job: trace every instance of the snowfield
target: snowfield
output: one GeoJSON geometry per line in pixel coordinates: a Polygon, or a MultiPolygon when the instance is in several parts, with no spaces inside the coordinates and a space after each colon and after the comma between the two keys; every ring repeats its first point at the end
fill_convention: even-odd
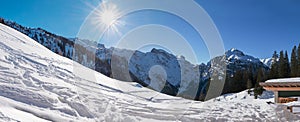
{"type": "Polygon", "coordinates": [[[0,121],[26,121],[30,122],[57,121],[61,122],[70,121],[163,121],[201,121],[205,120],[210,121],[300,121],[299,116],[291,114],[285,110],[283,105],[266,104],[267,101],[274,101],[271,93],[265,92],[261,98],[256,100],[245,91],[235,94],[229,94],[204,102],[188,100],[182,98],[165,95],[151,90],[133,82],[124,82],[112,79],[85,67],[75,62],[54,53],[23,34],[4,25],[0,24],[0,121]]]}

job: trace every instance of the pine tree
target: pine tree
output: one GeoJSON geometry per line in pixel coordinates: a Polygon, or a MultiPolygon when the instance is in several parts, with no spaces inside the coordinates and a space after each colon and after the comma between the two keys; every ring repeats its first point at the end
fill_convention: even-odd
{"type": "Polygon", "coordinates": [[[297,56],[298,58],[297,53],[297,48],[295,45],[294,47],[291,54],[291,67],[290,65],[291,73],[291,77],[297,77],[298,73],[297,74],[298,70],[298,60],[297,56]]]}
{"type": "Polygon", "coordinates": [[[67,51],[67,53],[66,57],[70,59],[71,59],[70,51],[67,51]]]}
{"type": "Polygon", "coordinates": [[[247,89],[251,89],[253,85],[252,86],[252,82],[249,78],[247,81],[247,89]]]}
{"type": "Polygon", "coordinates": [[[233,82],[231,82],[231,88],[237,91],[240,91],[242,89],[246,89],[246,86],[245,81],[244,83],[243,80],[243,71],[241,70],[237,70],[235,73],[234,77],[233,78],[233,82]],[[245,84],[243,85],[242,86],[243,83],[245,84]]]}
{"type": "Polygon", "coordinates": [[[287,51],[285,51],[285,56],[284,60],[286,72],[285,77],[290,77],[290,74],[291,72],[289,60],[287,51]]]}
{"type": "Polygon", "coordinates": [[[38,40],[39,43],[38,37],[35,33],[35,35],[33,37],[34,40],[38,40]]]}
{"type": "Polygon", "coordinates": [[[288,58],[287,52],[286,50],[285,55],[283,51],[280,52],[279,65],[279,78],[285,78],[289,77],[290,71],[289,61],[288,58]]]}
{"type": "Polygon", "coordinates": [[[284,55],[283,51],[280,51],[279,62],[278,74],[279,78],[284,78],[285,76],[284,77],[285,72],[284,65],[284,55]]]}
{"type": "Polygon", "coordinates": [[[2,18],[0,18],[0,23],[4,24],[4,19],[2,18]]]}
{"type": "Polygon", "coordinates": [[[245,70],[244,69],[243,74],[242,80],[245,81],[246,81],[246,85],[245,88],[250,89],[252,88],[252,81],[250,77],[251,77],[250,71],[249,70],[245,70]]]}
{"type": "Polygon", "coordinates": [[[247,84],[248,94],[252,94],[251,93],[252,90],[251,89],[253,86],[252,82],[249,78],[247,81],[247,84]]]}
{"type": "Polygon", "coordinates": [[[44,38],[40,38],[40,44],[44,45],[44,38]]]}
{"type": "Polygon", "coordinates": [[[276,51],[274,51],[274,53],[272,57],[272,63],[268,78],[270,79],[274,79],[279,77],[278,70],[279,70],[278,61],[278,55],[276,51]]]}
{"type": "Polygon", "coordinates": [[[263,88],[259,85],[260,82],[264,82],[265,80],[265,76],[264,72],[262,68],[260,68],[258,72],[256,83],[254,89],[254,96],[256,100],[259,94],[260,96],[263,92],[263,88]]]}
{"type": "Polygon", "coordinates": [[[297,60],[298,58],[297,62],[298,60],[297,65],[298,65],[297,68],[298,69],[297,73],[298,75],[296,76],[300,77],[300,44],[299,44],[297,52],[298,52],[297,55],[298,55],[297,60]]]}

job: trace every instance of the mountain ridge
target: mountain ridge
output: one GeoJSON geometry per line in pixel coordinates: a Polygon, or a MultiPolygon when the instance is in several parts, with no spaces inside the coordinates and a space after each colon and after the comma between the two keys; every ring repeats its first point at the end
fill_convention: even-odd
{"type": "MultiPolygon", "coordinates": [[[[191,99],[204,100],[209,82],[209,80],[215,72],[219,72],[222,74],[226,74],[226,81],[224,88],[223,93],[237,92],[245,89],[246,81],[240,82],[243,87],[237,88],[231,88],[231,76],[235,76],[236,72],[243,71],[249,68],[252,75],[257,74],[258,69],[262,68],[267,71],[268,67],[263,64],[260,60],[251,56],[245,54],[241,51],[234,48],[225,52],[225,59],[221,57],[216,57],[214,58],[206,64],[192,64],[183,58],[179,58],[161,49],[153,49],[149,52],[144,53],[139,51],[126,50],[122,49],[117,49],[113,47],[109,48],[105,48],[105,45],[101,44],[96,44],[92,41],[75,38],[67,38],[53,34],[40,28],[35,29],[24,27],[14,22],[6,20],[0,18],[0,22],[17,30],[28,36],[54,52],[77,62],[85,66],[95,70],[105,75],[119,80],[128,81],[134,81],[139,83],[146,87],[150,88],[163,93],[175,96],[179,96],[191,99]],[[226,65],[226,70],[218,65],[214,66],[210,64],[221,61],[225,61],[226,65]],[[191,95],[189,89],[196,89],[197,95],[191,95]],[[92,42],[95,46],[90,46],[92,42]]],[[[219,77],[219,79],[225,79],[225,77],[219,77]]],[[[252,78],[254,83],[255,78],[252,78]]]]}

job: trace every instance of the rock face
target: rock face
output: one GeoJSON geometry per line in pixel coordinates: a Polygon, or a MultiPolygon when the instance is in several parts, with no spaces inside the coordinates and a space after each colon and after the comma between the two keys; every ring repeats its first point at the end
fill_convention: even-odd
{"type": "Polygon", "coordinates": [[[95,70],[105,75],[119,80],[128,81],[134,81],[157,91],[174,96],[178,96],[190,99],[204,100],[209,86],[213,80],[226,80],[222,93],[238,92],[246,89],[247,79],[251,79],[253,83],[258,70],[262,68],[266,73],[269,68],[258,59],[245,54],[243,52],[236,49],[232,49],[226,52],[225,55],[214,58],[206,64],[194,65],[187,61],[183,56],[177,57],[161,49],[152,49],[151,52],[144,53],[139,51],[135,51],[115,48],[107,48],[102,44],[97,44],[96,42],[92,41],[75,38],[67,38],[53,34],[40,28],[30,28],[24,27],[16,23],[2,19],[0,19],[0,22],[13,28],[23,33],[38,42],[52,51],[56,53],[71,59],[85,66],[95,70]],[[241,72],[247,72],[253,77],[249,78],[242,78],[238,81],[234,80],[236,77],[241,75],[241,72]],[[222,66],[220,62],[224,62],[222,66]]]}

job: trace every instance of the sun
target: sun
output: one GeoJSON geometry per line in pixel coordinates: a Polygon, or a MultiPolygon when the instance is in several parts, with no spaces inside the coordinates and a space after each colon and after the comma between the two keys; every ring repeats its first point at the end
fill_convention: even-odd
{"type": "Polygon", "coordinates": [[[113,10],[105,10],[100,13],[100,18],[102,23],[107,26],[111,26],[111,25],[115,24],[116,20],[117,22],[118,17],[118,13],[113,10]]]}
{"type": "Polygon", "coordinates": [[[112,32],[119,33],[119,26],[121,26],[123,22],[119,20],[121,19],[122,14],[116,5],[111,3],[106,2],[102,2],[98,10],[96,12],[97,17],[96,22],[97,20],[97,25],[104,29],[106,30],[104,31],[108,31],[108,30],[112,32]]]}

